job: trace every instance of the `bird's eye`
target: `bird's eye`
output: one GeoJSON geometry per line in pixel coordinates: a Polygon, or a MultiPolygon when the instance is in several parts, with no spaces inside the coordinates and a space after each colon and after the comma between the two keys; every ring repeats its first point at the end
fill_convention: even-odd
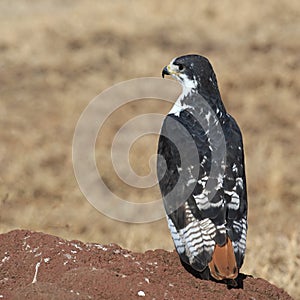
{"type": "Polygon", "coordinates": [[[181,71],[184,69],[184,66],[181,64],[178,65],[178,70],[181,71]]]}

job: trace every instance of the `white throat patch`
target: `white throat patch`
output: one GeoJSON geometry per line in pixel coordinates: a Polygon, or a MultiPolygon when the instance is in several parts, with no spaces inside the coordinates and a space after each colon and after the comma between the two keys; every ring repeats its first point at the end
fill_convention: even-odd
{"type": "Polygon", "coordinates": [[[179,78],[176,78],[180,83],[182,86],[182,93],[179,98],[183,99],[182,98],[188,95],[193,91],[191,90],[196,90],[197,86],[197,82],[195,78],[192,80],[187,77],[187,75],[183,74],[179,74],[181,75],[177,77],[179,78]]]}
{"type": "Polygon", "coordinates": [[[174,104],[169,114],[173,114],[177,116],[179,116],[180,112],[184,110],[190,108],[194,108],[182,102],[181,100],[191,94],[193,90],[197,89],[197,82],[194,78],[194,80],[189,79],[185,74],[180,74],[179,76],[174,74],[175,75],[172,75],[175,79],[179,81],[182,86],[182,92],[174,104]]]}

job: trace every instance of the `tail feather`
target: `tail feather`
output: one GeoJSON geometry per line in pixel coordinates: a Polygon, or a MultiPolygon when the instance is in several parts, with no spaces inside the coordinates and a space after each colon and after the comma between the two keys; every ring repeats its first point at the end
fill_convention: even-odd
{"type": "Polygon", "coordinates": [[[238,270],[235,256],[232,243],[230,239],[228,237],[226,241],[226,243],[222,246],[218,246],[220,245],[216,244],[212,258],[208,265],[209,265],[210,272],[212,276],[213,277],[218,280],[229,279],[235,279],[238,275],[238,270]]]}

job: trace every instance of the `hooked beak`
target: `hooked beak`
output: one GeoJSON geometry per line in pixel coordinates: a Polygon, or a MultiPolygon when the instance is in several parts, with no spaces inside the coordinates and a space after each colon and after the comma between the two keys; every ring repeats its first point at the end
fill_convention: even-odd
{"type": "Polygon", "coordinates": [[[164,78],[165,75],[171,75],[171,74],[168,69],[168,66],[165,66],[162,71],[162,77],[164,78]]]}

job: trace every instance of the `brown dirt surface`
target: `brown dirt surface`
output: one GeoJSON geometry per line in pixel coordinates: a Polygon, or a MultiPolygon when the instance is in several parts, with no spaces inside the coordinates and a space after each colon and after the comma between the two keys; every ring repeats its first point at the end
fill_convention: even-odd
{"type": "MultiPolygon", "coordinates": [[[[72,167],[72,140],[77,121],[90,100],[105,89],[117,83],[137,77],[160,76],[162,69],[173,57],[188,53],[199,53],[209,58],[216,72],[222,97],[227,109],[239,123],[244,137],[249,205],[249,226],[246,257],[242,272],[263,278],[285,290],[296,299],[300,299],[300,234],[299,227],[300,205],[300,145],[299,141],[300,123],[300,95],[299,22],[300,8],[298,0],[209,1],[143,1],[116,1],[44,0],[18,1],[0,0],[0,9],[0,233],[18,228],[45,232],[70,240],[76,239],[84,242],[115,243],[131,251],[142,252],[151,249],[173,250],[174,246],[165,220],[144,224],[129,224],[110,219],[91,206],[79,189],[72,167]]],[[[110,164],[110,141],[124,122],[143,113],[152,112],[167,114],[171,104],[143,102],[126,106],[114,114],[97,142],[96,159],[106,184],[114,194],[133,202],[146,202],[161,197],[157,185],[150,189],[137,189],[121,183],[110,164]]],[[[156,152],[157,136],[143,139],[135,144],[130,159],[137,174],[145,175],[149,173],[149,158],[156,152]]],[[[110,200],[110,195],[104,192],[100,199],[110,200]]]]}
{"type": "Polygon", "coordinates": [[[183,268],[176,253],[163,250],[148,251],[144,253],[136,253],[122,248],[115,244],[103,245],[92,243],[86,244],[77,240],[69,241],[47,234],[22,230],[17,230],[0,235],[0,279],[0,299],[114,299],[207,299],[211,300],[222,299],[234,299],[285,300],[292,299],[286,292],[262,279],[243,276],[243,288],[229,289],[225,284],[197,279],[183,268]]]}

